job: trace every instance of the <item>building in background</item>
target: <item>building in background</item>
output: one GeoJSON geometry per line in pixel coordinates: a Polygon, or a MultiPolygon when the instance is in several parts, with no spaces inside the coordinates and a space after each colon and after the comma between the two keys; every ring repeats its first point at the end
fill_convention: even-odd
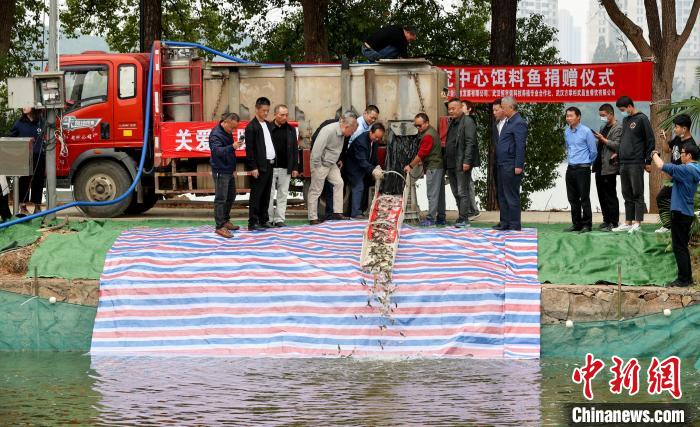
{"type": "Polygon", "coordinates": [[[560,57],[564,60],[570,63],[580,63],[585,62],[582,53],[582,30],[580,26],[576,24],[573,17],[569,11],[561,9],[558,12],[558,23],[559,27],[558,38],[558,46],[560,53],[560,57]]]}
{"type": "MultiPolygon", "coordinates": [[[[617,61],[639,61],[639,56],[629,40],[625,36],[612,22],[598,0],[589,0],[588,33],[586,37],[586,60],[593,62],[603,61],[607,62],[612,56],[617,55],[617,61]],[[606,52],[601,58],[600,52],[606,52]]],[[[696,70],[700,63],[700,20],[698,20],[686,44],[680,53],[676,64],[674,88],[674,99],[681,99],[693,95],[698,97],[700,81],[696,78],[696,70]]],[[[646,13],[643,0],[617,0],[621,10],[626,13],[631,20],[642,27],[644,34],[648,34],[646,22],[646,13]]],[[[677,33],[682,31],[691,9],[693,0],[676,0],[677,33]]]]}
{"type": "Polygon", "coordinates": [[[518,18],[525,17],[535,14],[543,15],[545,23],[549,26],[556,28],[559,28],[558,17],[558,0],[521,0],[518,2],[517,15],[518,18]]]}

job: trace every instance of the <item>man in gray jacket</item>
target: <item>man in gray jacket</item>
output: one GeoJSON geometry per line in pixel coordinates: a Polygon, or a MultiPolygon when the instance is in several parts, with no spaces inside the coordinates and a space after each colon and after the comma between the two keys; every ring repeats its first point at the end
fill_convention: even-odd
{"type": "Polygon", "coordinates": [[[343,191],[344,183],[340,171],[342,164],[340,158],[345,138],[351,136],[357,128],[357,115],[352,112],[345,112],[337,123],[329,124],[321,129],[312,148],[310,161],[311,173],[311,180],[307,200],[308,218],[312,226],[321,222],[318,219],[318,200],[326,180],[333,186],[333,203],[334,211],[332,219],[349,219],[343,215],[343,191]]]}
{"type": "Polygon", "coordinates": [[[600,225],[600,231],[610,231],[619,225],[619,204],[616,185],[619,172],[618,152],[622,133],[622,127],[615,117],[614,110],[611,104],[606,103],[600,106],[599,113],[600,119],[603,123],[599,132],[593,132],[598,141],[598,154],[592,169],[595,174],[595,181],[604,222],[600,225]]]}
{"type": "Polygon", "coordinates": [[[448,103],[448,113],[451,118],[446,138],[444,157],[444,166],[446,170],[452,193],[457,203],[458,211],[458,218],[454,227],[461,228],[469,225],[469,213],[471,201],[470,192],[473,168],[480,165],[478,145],[476,139],[476,124],[472,117],[464,114],[461,99],[453,98],[448,103]]]}

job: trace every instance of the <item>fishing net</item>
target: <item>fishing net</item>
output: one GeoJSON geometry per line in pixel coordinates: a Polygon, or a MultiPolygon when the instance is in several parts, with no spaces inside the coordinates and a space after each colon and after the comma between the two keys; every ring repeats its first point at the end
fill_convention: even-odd
{"type": "Polygon", "coordinates": [[[385,167],[385,171],[392,171],[397,172],[400,176],[394,174],[386,174],[381,184],[380,189],[381,194],[402,195],[404,191],[404,185],[405,181],[400,177],[405,175],[403,169],[417,155],[419,146],[417,136],[417,130],[413,127],[411,122],[391,122],[389,128],[389,142],[386,149],[385,167]]]}
{"type": "Polygon", "coordinates": [[[541,327],[541,354],[542,358],[553,357],[569,357],[584,358],[587,352],[599,357],[610,357],[614,355],[624,358],[628,357],[647,358],[654,356],[664,358],[672,355],[684,358],[697,358],[700,354],[700,305],[692,305],[681,309],[672,310],[669,317],[661,313],[619,321],[602,321],[575,323],[572,328],[564,325],[546,325],[541,327]]]}

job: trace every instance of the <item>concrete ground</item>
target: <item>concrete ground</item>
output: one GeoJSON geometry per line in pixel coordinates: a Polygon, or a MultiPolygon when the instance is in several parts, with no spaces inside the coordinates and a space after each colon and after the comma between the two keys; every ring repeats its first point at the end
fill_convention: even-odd
{"type": "MultiPolygon", "coordinates": [[[[168,200],[159,202],[155,207],[141,215],[121,216],[119,220],[170,219],[204,220],[213,219],[213,202],[168,200]]],[[[558,223],[566,224],[571,222],[570,211],[524,211],[522,215],[522,223],[531,223],[554,224],[558,223]]],[[[306,210],[300,200],[291,200],[287,212],[287,217],[291,220],[305,220],[307,216],[306,210]]],[[[499,219],[499,211],[487,211],[482,213],[480,217],[473,222],[478,223],[497,223],[499,219]]],[[[237,204],[233,210],[232,215],[234,220],[245,220],[248,216],[248,209],[241,204],[237,204]]],[[[83,218],[87,217],[77,208],[71,208],[56,214],[61,218],[65,217],[74,218],[83,218]]],[[[654,224],[658,222],[658,214],[646,214],[645,223],[654,224]]],[[[602,223],[602,214],[594,212],[593,217],[594,224],[602,223]]],[[[447,211],[448,221],[454,221],[457,215],[456,211],[447,211]]]]}

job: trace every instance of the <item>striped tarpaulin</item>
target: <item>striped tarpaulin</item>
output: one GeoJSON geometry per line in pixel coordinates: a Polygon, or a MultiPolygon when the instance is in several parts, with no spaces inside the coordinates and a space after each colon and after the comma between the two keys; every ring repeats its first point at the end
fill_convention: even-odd
{"type": "Polygon", "coordinates": [[[155,353],[192,355],[269,356],[389,356],[512,358],[538,357],[540,338],[540,285],[537,280],[537,237],[534,228],[516,232],[500,232],[484,229],[435,229],[403,228],[393,277],[397,289],[391,300],[395,312],[388,318],[380,314],[377,301],[364,283],[372,279],[358,270],[364,222],[346,222],[290,227],[255,233],[238,231],[233,239],[221,239],[208,226],[174,229],[133,228],[123,233],[108,253],[100,283],[100,297],[93,335],[91,353],[155,353]]]}

